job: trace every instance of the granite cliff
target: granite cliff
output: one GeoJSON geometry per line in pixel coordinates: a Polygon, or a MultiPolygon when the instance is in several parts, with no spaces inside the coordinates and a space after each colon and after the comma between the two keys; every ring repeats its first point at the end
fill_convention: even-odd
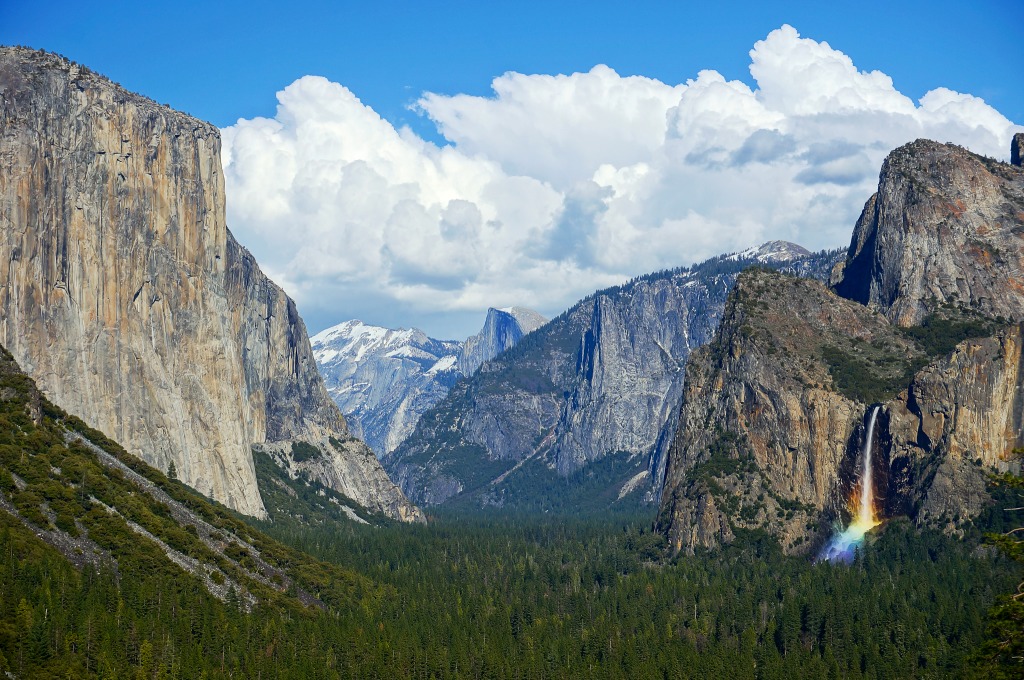
{"type": "Polygon", "coordinates": [[[254,470],[252,446],[263,447],[293,473],[311,476],[371,509],[407,520],[420,514],[391,483],[365,445],[353,440],[317,372],[305,328],[292,301],[262,273],[250,254],[233,239],[226,225],[218,129],[127,91],[83,67],[59,57],[22,48],[2,48],[0,58],[0,339],[53,402],[121,441],[130,452],[165,471],[173,463],[180,479],[246,515],[265,516],[254,470]]]}
{"type": "Polygon", "coordinates": [[[833,274],[838,294],[878,310],[899,326],[919,325],[931,310],[944,303],[963,305],[989,316],[1019,317],[1024,304],[1024,250],[1020,247],[1024,228],[1024,191],[1018,167],[974,155],[961,147],[920,140],[893,151],[882,165],[877,193],[868,201],[856,226],[846,261],[833,274]]]}
{"type": "Polygon", "coordinates": [[[596,293],[521,340],[516,347],[483,364],[474,376],[455,385],[444,400],[424,414],[411,437],[383,461],[392,476],[416,502],[436,505],[457,496],[467,502],[574,512],[579,502],[608,506],[625,497],[653,500],[662,486],[663,456],[672,437],[682,389],[683,367],[690,350],[710,340],[737,272],[757,263],[824,279],[839,253],[811,254],[795,245],[776,242],[740,254],[719,257],[695,266],[645,276],[618,287],[596,293]]]}
{"type": "Polygon", "coordinates": [[[532,310],[520,307],[510,307],[501,309],[489,308],[487,313],[483,327],[479,333],[468,338],[463,344],[459,355],[458,368],[462,375],[469,376],[476,372],[483,364],[516,345],[524,336],[545,324],[548,320],[532,310]]]}
{"type": "Polygon", "coordinates": [[[833,288],[764,271],[750,271],[739,278],[714,341],[691,356],[677,434],[670,450],[659,521],[675,549],[690,552],[731,541],[741,531],[766,530],[789,552],[811,551],[823,541],[835,521],[849,518],[847,500],[856,481],[857,458],[870,405],[880,405],[873,462],[874,490],[883,517],[902,515],[956,533],[987,504],[986,473],[1020,469],[1019,449],[1024,441],[1024,376],[1021,369],[1022,311],[1020,269],[1024,228],[1024,175],[1019,168],[976,156],[958,147],[920,140],[893,151],[882,168],[878,193],[870,198],[857,225],[846,258],[832,273],[833,288]]]}

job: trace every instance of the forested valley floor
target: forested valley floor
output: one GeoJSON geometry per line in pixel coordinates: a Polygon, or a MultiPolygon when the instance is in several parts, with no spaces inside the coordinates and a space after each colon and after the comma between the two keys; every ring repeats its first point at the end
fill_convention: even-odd
{"type": "Polygon", "coordinates": [[[5,355],[0,382],[0,671],[14,678],[744,678],[1021,677],[1023,605],[1008,598],[1021,581],[1021,545],[1009,531],[1024,524],[1020,478],[994,480],[993,505],[960,536],[947,536],[895,518],[877,529],[853,564],[817,563],[807,556],[784,556],[768,534],[736,530],[737,540],[719,552],[669,558],[663,535],[654,530],[653,511],[624,510],[573,517],[473,510],[437,512],[428,525],[402,525],[363,512],[353,521],[340,499],[302,482],[270,478],[275,467],[257,456],[258,472],[273,521],[246,521],[129,454],[119,445],[49,403],[5,355]]]}
{"type": "Polygon", "coordinates": [[[962,541],[915,529],[901,521],[890,522],[855,564],[838,566],[781,556],[768,540],[753,536],[719,554],[664,560],[662,538],[649,530],[650,519],[640,516],[584,520],[439,517],[428,527],[352,525],[313,529],[281,524],[260,527],[281,540],[364,575],[376,585],[329,612],[310,613],[266,606],[245,614],[236,601],[218,602],[197,584],[167,571],[122,561],[120,573],[79,571],[6,516],[0,531],[1,641],[5,665],[19,677],[348,677],[474,678],[605,677],[857,678],[973,676],[984,663],[986,612],[999,595],[1014,589],[1020,570],[972,537],[962,541]]]}

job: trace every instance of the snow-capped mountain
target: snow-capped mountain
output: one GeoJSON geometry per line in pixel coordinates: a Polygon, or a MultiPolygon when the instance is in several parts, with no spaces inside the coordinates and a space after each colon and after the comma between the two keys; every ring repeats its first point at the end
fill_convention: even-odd
{"type": "Polygon", "coordinates": [[[325,330],[311,338],[314,356],[331,396],[346,416],[353,433],[367,442],[378,455],[393,450],[412,430],[421,413],[442,398],[458,378],[457,363],[462,342],[436,340],[417,329],[391,329],[365,324],[358,320],[350,320],[325,330]]]}
{"type": "Polygon", "coordinates": [[[465,342],[433,339],[418,329],[391,329],[366,324],[358,320],[347,321],[325,330],[311,338],[313,354],[331,396],[346,416],[353,433],[368,443],[379,457],[390,453],[412,432],[421,414],[441,400],[460,377],[472,373],[482,364],[514,345],[526,334],[544,323],[546,319],[531,310],[515,307],[502,310],[489,309],[483,329],[465,342]]]}
{"type": "Polygon", "coordinates": [[[783,263],[810,256],[811,252],[799,245],[788,241],[776,240],[767,242],[759,246],[752,247],[740,252],[727,256],[728,260],[750,260],[762,263],[783,263]]]}

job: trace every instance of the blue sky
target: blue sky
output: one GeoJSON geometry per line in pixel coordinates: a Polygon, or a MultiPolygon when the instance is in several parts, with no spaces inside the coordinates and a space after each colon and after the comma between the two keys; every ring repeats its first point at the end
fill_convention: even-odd
{"type": "Polygon", "coordinates": [[[297,301],[312,332],[352,317],[388,326],[417,325],[436,337],[462,337],[480,326],[486,306],[523,305],[553,316],[586,293],[640,274],[783,237],[813,248],[844,245],[887,151],[919,135],[955,142],[981,153],[1005,158],[1011,133],[1023,122],[1024,1],[827,3],[705,2],[318,2],[286,7],[283,3],[0,2],[0,42],[57,51],[140,93],[223,127],[229,227],[297,301]]]}
{"type": "Polygon", "coordinates": [[[896,88],[915,99],[939,85],[981,97],[1013,121],[1024,121],[1024,42],[1019,37],[1024,21],[1024,1],[1002,0],[828,3],[820,2],[549,2],[391,2],[306,2],[289,6],[279,2],[85,2],[7,0],[0,9],[0,42],[57,51],[108,76],[122,85],[223,127],[242,117],[273,114],[275,92],[303,75],[321,75],[345,85],[388,120],[429,132],[434,128],[406,108],[424,92],[488,94],[492,78],[510,70],[526,73],[571,73],[604,63],[623,75],[641,75],[677,83],[707,68],[750,84],[747,53],[753,43],[784,22],[847,53],[862,70],[880,69],[892,77],[896,88]]]}

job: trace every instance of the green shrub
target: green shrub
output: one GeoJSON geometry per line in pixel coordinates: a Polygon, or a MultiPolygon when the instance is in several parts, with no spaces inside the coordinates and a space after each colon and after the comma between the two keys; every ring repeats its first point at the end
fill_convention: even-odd
{"type": "Polygon", "coordinates": [[[291,452],[293,459],[297,462],[303,462],[322,455],[320,449],[304,441],[297,441],[292,443],[291,448],[291,452]]]}
{"type": "Polygon", "coordinates": [[[920,326],[902,329],[903,333],[916,341],[927,354],[934,357],[947,355],[961,342],[967,339],[992,336],[1000,325],[998,321],[984,318],[964,310],[958,310],[955,312],[935,313],[928,316],[920,326]]]}

